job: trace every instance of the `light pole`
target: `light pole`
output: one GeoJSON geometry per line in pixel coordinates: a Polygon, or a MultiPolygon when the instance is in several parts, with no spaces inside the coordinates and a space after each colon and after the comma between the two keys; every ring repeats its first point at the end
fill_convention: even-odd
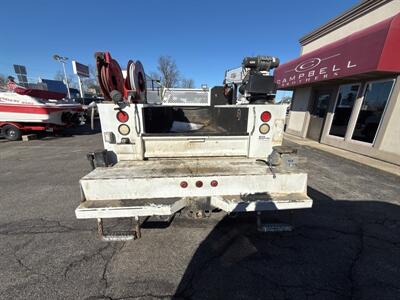
{"type": "Polygon", "coordinates": [[[65,84],[67,88],[68,98],[70,99],[71,97],[69,87],[68,80],[66,72],[65,64],[68,59],[68,57],[63,57],[56,54],[57,55],[53,55],[53,58],[61,63],[63,68],[65,84]]]}

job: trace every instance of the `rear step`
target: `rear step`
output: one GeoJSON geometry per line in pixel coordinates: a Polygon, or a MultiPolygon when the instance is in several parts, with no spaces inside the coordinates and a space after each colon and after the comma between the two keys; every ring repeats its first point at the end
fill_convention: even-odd
{"type": "Polygon", "coordinates": [[[111,241],[109,242],[116,241],[127,241],[141,238],[141,233],[140,222],[139,217],[135,218],[135,225],[133,229],[132,227],[132,231],[126,232],[122,232],[110,234],[104,234],[104,230],[103,221],[102,219],[97,219],[98,223],[98,235],[101,241],[111,241]]]}
{"type": "MultiPolygon", "coordinates": [[[[88,200],[81,203],[75,211],[77,219],[87,219],[94,218],[98,219],[105,218],[125,218],[151,216],[166,216],[174,214],[188,205],[188,200],[185,198],[162,198],[160,199],[113,200],[88,200]]],[[[278,193],[274,194],[261,193],[257,194],[242,196],[238,195],[230,196],[214,196],[210,197],[210,204],[214,207],[229,213],[234,212],[271,211],[278,210],[295,209],[310,208],[312,205],[312,200],[304,193],[294,193],[288,194],[278,193]]]]}

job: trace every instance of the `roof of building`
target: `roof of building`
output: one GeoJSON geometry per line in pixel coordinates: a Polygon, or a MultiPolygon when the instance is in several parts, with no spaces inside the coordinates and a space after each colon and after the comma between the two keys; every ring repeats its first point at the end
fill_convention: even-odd
{"type": "MultiPolygon", "coordinates": [[[[347,10],[338,16],[328,21],[328,22],[309,33],[305,35],[299,39],[300,44],[303,46],[333,31],[350,22],[387,3],[394,0],[364,0],[347,10]]],[[[393,1],[399,1],[395,0],[393,1]]]]}

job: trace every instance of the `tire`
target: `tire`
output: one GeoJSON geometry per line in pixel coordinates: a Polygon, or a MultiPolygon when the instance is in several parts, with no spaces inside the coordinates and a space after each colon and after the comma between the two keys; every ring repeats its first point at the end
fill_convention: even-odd
{"type": "Polygon", "coordinates": [[[12,125],[5,125],[2,129],[2,131],[4,135],[4,137],[10,141],[16,141],[21,139],[22,134],[21,130],[16,127],[12,125]]]}

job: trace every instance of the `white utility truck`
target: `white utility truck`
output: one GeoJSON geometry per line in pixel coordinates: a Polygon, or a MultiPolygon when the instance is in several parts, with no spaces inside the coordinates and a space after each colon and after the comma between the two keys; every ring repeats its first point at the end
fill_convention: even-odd
{"type": "Polygon", "coordinates": [[[240,68],[225,72],[224,86],[199,89],[147,89],[146,76],[140,62],[129,61],[125,79],[118,64],[108,52],[96,53],[99,84],[107,101],[98,104],[103,140],[105,149],[87,155],[94,170],[80,180],[82,200],[75,212],[78,219],[97,218],[100,238],[104,240],[126,240],[140,237],[140,224],[146,217],[161,216],[171,218],[178,212],[185,211],[194,217],[205,217],[217,209],[229,213],[256,212],[308,208],[312,207],[312,201],[307,195],[307,174],[296,169],[296,151],[288,147],[281,147],[286,110],[284,106],[271,103],[275,95],[273,78],[268,72],[279,64],[279,59],[267,56],[246,57],[240,68]],[[105,234],[103,230],[103,218],[131,218],[135,224],[130,234],[105,234]]]}

